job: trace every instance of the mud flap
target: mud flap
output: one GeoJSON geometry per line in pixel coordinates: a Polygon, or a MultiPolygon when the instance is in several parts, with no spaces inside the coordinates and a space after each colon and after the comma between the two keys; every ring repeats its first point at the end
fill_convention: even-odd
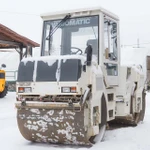
{"type": "Polygon", "coordinates": [[[91,144],[88,139],[87,136],[84,126],[84,111],[82,110],[79,112],[74,112],[73,110],[65,109],[36,109],[30,108],[24,109],[26,108],[22,108],[17,110],[17,116],[18,126],[20,131],[24,138],[30,141],[43,142],[54,143],[65,144],[86,145],[91,145],[91,144]]]}

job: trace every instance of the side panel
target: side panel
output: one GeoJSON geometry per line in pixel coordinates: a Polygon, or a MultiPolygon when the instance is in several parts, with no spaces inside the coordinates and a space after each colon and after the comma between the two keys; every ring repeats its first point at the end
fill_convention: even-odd
{"type": "Polygon", "coordinates": [[[120,72],[119,87],[117,87],[116,100],[116,116],[131,116],[135,113],[140,113],[140,112],[142,109],[142,100],[143,102],[142,94],[144,87],[144,76],[138,67],[133,66],[131,67],[127,67],[124,66],[120,67],[120,72]]]}

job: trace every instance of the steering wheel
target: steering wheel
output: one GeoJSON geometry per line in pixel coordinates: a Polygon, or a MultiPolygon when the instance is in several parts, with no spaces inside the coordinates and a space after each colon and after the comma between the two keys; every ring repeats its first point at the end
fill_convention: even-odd
{"type": "Polygon", "coordinates": [[[71,54],[77,54],[79,51],[81,56],[82,52],[83,51],[79,48],[75,47],[71,47],[71,49],[76,49],[78,51],[74,52],[71,52],[71,54]]]}

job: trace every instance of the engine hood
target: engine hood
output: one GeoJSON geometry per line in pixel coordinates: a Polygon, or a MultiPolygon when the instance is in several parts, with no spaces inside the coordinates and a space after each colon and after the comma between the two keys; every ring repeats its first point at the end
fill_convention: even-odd
{"type": "Polygon", "coordinates": [[[47,56],[31,58],[26,58],[21,61],[18,70],[18,77],[17,81],[20,82],[64,82],[71,81],[76,82],[81,77],[82,67],[86,59],[84,56],[76,55],[66,55],[64,56],[47,56]]]}

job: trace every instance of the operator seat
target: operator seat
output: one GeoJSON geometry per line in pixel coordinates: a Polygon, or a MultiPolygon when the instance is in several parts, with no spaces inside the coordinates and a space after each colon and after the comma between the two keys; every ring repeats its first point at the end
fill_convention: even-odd
{"type": "Polygon", "coordinates": [[[93,55],[96,55],[97,57],[98,53],[98,39],[89,39],[87,42],[87,46],[90,45],[92,46],[93,53],[92,51],[93,55]]]}

